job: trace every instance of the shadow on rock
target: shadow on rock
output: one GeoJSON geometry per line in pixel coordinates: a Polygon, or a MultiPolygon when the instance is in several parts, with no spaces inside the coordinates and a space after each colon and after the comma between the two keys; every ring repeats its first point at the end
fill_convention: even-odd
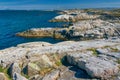
{"type": "Polygon", "coordinates": [[[67,62],[67,60],[66,56],[64,56],[61,61],[63,65],[67,67],[70,72],[74,73],[74,76],[72,76],[78,79],[93,79],[86,73],[87,72],[81,69],[76,66],[72,65],[67,62]]]}
{"type": "Polygon", "coordinates": [[[75,77],[76,78],[89,79],[91,79],[91,78],[85,71],[81,69],[76,67],[77,66],[73,66],[69,67],[69,71],[70,70],[72,71],[76,73],[74,75],[75,77]]]}

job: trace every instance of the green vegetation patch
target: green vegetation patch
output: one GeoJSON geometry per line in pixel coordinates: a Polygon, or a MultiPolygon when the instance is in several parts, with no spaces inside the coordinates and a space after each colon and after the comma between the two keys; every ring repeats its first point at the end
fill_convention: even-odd
{"type": "Polygon", "coordinates": [[[92,51],[94,56],[98,56],[98,54],[95,48],[91,48],[86,50],[92,51]]]}
{"type": "Polygon", "coordinates": [[[6,68],[2,68],[4,67],[0,66],[0,72],[4,73],[7,79],[8,80],[12,80],[12,79],[8,74],[8,69],[6,68]]]}
{"type": "Polygon", "coordinates": [[[111,52],[117,52],[120,51],[116,48],[109,48],[113,51],[111,52]]]}
{"type": "Polygon", "coordinates": [[[3,72],[4,70],[0,65],[0,72],[3,72]]]}
{"type": "Polygon", "coordinates": [[[116,62],[119,64],[120,64],[120,60],[119,58],[116,62]]]}
{"type": "Polygon", "coordinates": [[[58,66],[61,66],[62,65],[62,61],[60,60],[59,60],[54,63],[58,66]]]}

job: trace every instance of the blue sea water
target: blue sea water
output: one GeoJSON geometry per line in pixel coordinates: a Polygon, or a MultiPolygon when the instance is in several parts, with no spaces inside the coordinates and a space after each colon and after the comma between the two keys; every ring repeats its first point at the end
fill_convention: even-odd
{"type": "Polygon", "coordinates": [[[24,11],[18,10],[1,10],[0,13],[0,49],[8,48],[9,47],[16,46],[18,44],[24,43],[28,42],[41,41],[49,42],[55,44],[53,43],[61,42],[61,40],[56,40],[52,38],[24,38],[15,36],[15,35],[17,32],[21,32],[31,28],[39,28],[54,27],[60,27],[64,24],[66,23],[50,23],[49,20],[58,15],[58,11],[26,11],[22,10],[24,11]]]}

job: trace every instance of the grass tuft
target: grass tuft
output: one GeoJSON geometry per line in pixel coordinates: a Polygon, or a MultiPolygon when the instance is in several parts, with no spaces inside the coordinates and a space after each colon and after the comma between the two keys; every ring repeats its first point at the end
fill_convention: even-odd
{"type": "Polygon", "coordinates": [[[8,80],[12,80],[12,79],[8,74],[8,69],[6,68],[2,68],[4,67],[0,66],[0,72],[4,73],[7,79],[8,80]]]}
{"type": "Polygon", "coordinates": [[[98,54],[95,48],[91,48],[86,50],[92,51],[94,56],[98,56],[98,54]]]}

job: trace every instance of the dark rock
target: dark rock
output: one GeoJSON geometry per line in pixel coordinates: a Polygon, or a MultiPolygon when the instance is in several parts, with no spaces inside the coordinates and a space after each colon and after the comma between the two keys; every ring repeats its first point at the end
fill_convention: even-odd
{"type": "Polygon", "coordinates": [[[12,78],[13,76],[13,75],[15,72],[20,74],[21,72],[21,68],[20,68],[18,63],[15,63],[11,64],[11,65],[9,69],[9,73],[12,78]]]}

